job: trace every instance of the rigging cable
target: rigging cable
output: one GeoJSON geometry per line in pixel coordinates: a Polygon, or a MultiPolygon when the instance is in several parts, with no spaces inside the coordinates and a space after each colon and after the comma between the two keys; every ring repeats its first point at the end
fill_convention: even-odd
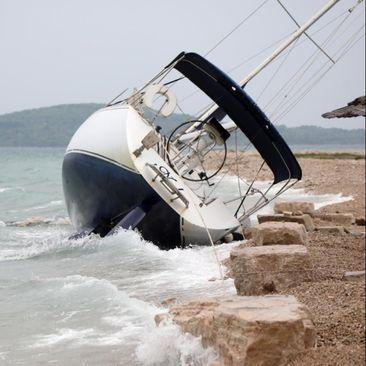
{"type": "Polygon", "coordinates": [[[205,57],[213,51],[231,35],[238,29],[255,14],[270,0],[265,0],[255,9],[239,23],[230,31],[223,37],[210,49],[204,54],[205,57]]]}
{"type": "MultiPolygon", "coordinates": [[[[307,72],[317,60],[320,57],[321,53],[318,49],[309,57],[305,61],[298,69],[280,89],[269,102],[265,105],[264,109],[266,109],[278,100],[277,106],[270,112],[271,118],[275,115],[288,104],[290,99],[289,96],[298,85],[300,81],[305,75],[307,72]],[[282,101],[280,101],[282,92],[286,93],[282,96],[282,101]],[[287,88],[287,91],[284,90],[287,88]]],[[[335,28],[327,38],[322,44],[324,46],[328,44],[335,36],[349,17],[351,13],[348,13],[342,21],[335,28]]]]}
{"type": "MultiPolygon", "coordinates": [[[[297,87],[299,88],[298,84],[305,74],[315,62],[320,53],[314,52],[300,67],[290,78],[269,101],[264,107],[265,111],[274,103],[278,100],[279,102],[275,108],[270,112],[272,118],[274,114],[275,115],[279,116],[281,109],[284,110],[288,104],[292,101],[294,97],[288,98],[290,94],[297,87]],[[282,92],[287,88],[288,89],[283,96],[280,102],[282,92]]],[[[327,44],[334,38],[336,34],[342,27],[355,9],[363,0],[359,1],[351,8],[342,14],[347,14],[341,22],[335,28],[332,32],[323,43],[323,46],[327,44]]],[[[348,30],[350,26],[348,26],[343,32],[343,34],[348,30]]],[[[294,94],[298,94],[299,90],[294,94]]],[[[354,19],[357,19],[361,14],[354,19]]]]}
{"type": "MultiPolygon", "coordinates": [[[[268,46],[264,49],[260,51],[256,54],[244,60],[240,63],[228,70],[228,74],[237,69],[249,61],[260,55],[266,51],[267,50],[278,44],[282,41],[288,38],[292,33],[293,32],[291,32],[277,41],[268,46]]],[[[350,11],[348,10],[339,14],[324,25],[318,29],[314,31],[311,35],[312,36],[322,31],[341,17],[348,13],[350,11]]],[[[296,47],[297,47],[307,41],[303,40],[298,43],[296,47]]],[[[284,54],[278,56],[278,59],[285,56],[284,55],[284,54]]]]}
{"type": "MultiPolygon", "coordinates": [[[[280,114],[282,118],[283,113],[289,111],[288,105],[289,107],[289,105],[296,97],[308,84],[312,82],[312,81],[317,75],[319,73],[327,66],[326,62],[322,67],[315,72],[303,85],[299,86],[298,86],[296,81],[291,90],[296,86],[297,86],[297,91],[295,91],[292,97],[281,103],[280,104],[276,109],[276,110],[272,112],[272,118],[274,114],[276,118],[277,118],[280,114]],[[283,109],[280,113],[279,109],[283,109]],[[286,109],[286,111],[283,110],[286,109]],[[286,106],[287,103],[287,108],[286,106]]],[[[361,32],[364,27],[364,25],[358,30],[357,30],[355,34],[353,34],[349,40],[339,48],[336,54],[341,50],[349,45],[357,34],[361,32]]],[[[339,28],[335,30],[335,32],[328,38],[327,42],[329,42],[331,37],[332,39],[335,35],[335,34],[339,28]]],[[[309,67],[303,72],[301,76],[308,70],[311,65],[309,65],[309,67]]],[[[331,67],[329,67],[328,72],[332,67],[336,64],[331,64],[331,67]]],[[[289,95],[286,95],[286,99],[287,97],[289,95]]],[[[339,59],[335,61],[339,61],[339,59]]]]}
{"type": "MultiPolygon", "coordinates": [[[[304,32],[304,33],[309,40],[328,58],[332,63],[336,63],[335,62],[327,53],[322,47],[318,45],[310,35],[306,32],[304,32]]],[[[299,29],[301,26],[294,17],[288,10],[280,0],[277,0],[277,1],[282,8],[297,26],[298,26],[299,29]]]]}
{"type": "MultiPolygon", "coordinates": [[[[289,37],[293,32],[289,33],[272,43],[253,55],[245,59],[228,70],[227,73],[232,75],[233,72],[254,59],[280,43],[289,37]]],[[[330,25],[343,16],[349,12],[349,9],[339,14],[324,25],[318,29],[314,31],[311,35],[312,36],[319,33],[325,29],[330,25]]],[[[184,97],[180,101],[181,103],[191,98],[191,97],[199,92],[199,90],[195,90],[184,97]]],[[[296,48],[306,42],[306,39],[298,42],[294,48],[296,48]]],[[[279,56],[277,60],[273,61],[275,62],[279,59],[286,56],[284,54],[279,56]]],[[[203,110],[207,108],[206,106],[203,110]]]]}
{"type": "MultiPolygon", "coordinates": [[[[277,117],[277,121],[281,119],[287,115],[309,92],[313,89],[315,85],[319,83],[328,72],[332,69],[334,65],[332,64],[298,97],[298,99],[293,102],[282,114],[277,117]]],[[[363,33],[360,37],[355,40],[352,40],[351,44],[348,40],[346,43],[342,48],[337,51],[338,52],[342,51],[342,52],[339,57],[335,60],[336,64],[363,38],[366,36],[363,33]]],[[[323,65],[320,70],[317,71],[319,72],[327,65],[323,65]]],[[[361,31],[359,31],[350,38],[355,38],[354,36],[356,35],[361,31]]]]}
{"type": "Polygon", "coordinates": [[[263,95],[267,89],[279,72],[282,67],[286,62],[291,53],[294,49],[299,39],[297,39],[293,44],[290,49],[289,52],[287,52],[285,56],[271,77],[267,82],[260,93],[256,99],[256,103],[258,103],[260,99],[263,95]]]}

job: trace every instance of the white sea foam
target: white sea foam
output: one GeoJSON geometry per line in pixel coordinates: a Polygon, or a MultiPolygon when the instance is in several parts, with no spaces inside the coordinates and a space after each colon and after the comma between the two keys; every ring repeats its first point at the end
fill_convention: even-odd
{"type": "MultiPolygon", "coordinates": [[[[94,347],[99,347],[106,364],[111,362],[110,354],[120,354],[128,359],[128,364],[165,366],[174,365],[205,365],[215,359],[216,355],[212,349],[204,349],[199,338],[181,332],[178,326],[170,322],[164,322],[159,327],[155,327],[154,316],[158,313],[167,312],[158,305],[167,297],[176,297],[182,302],[196,297],[229,295],[236,292],[231,279],[224,281],[207,281],[213,277],[219,278],[220,272],[212,247],[197,247],[162,251],[154,245],[143,240],[137,232],[121,230],[114,235],[103,239],[96,235],[76,240],[67,240],[71,230],[68,226],[41,225],[22,228],[12,227],[2,231],[6,237],[7,243],[0,247],[0,261],[38,259],[23,262],[3,263],[4,275],[11,269],[23,281],[20,289],[29,289],[28,301],[34,305],[25,310],[38,321],[33,326],[33,334],[25,336],[19,340],[19,344],[28,344],[30,353],[34,355],[65,351],[66,355],[75,352],[85,355],[94,347]],[[26,277],[28,272],[34,273],[28,282],[26,277]]],[[[351,199],[340,195],[314,195],[299,189],[291,189],[280,198],[287,200],[311,200],[318,207],[351,199]]],[[[215,246],[220,260],[226,258],[236,243],[215,246]]],[[[29,329],[29,325],[21,320],[15,325],[20,332],[29,329]]],[[[50,201],[51,207],[56,215],[61,201],[50,201]]],[[[225,189],[233,189],[237,182],[232,179],[225,189]]],[[[14,314],[22,313],[14,302],[14,314]]],[[[14,360],[15,356],[10,354],[9,359],[14,360]]],[[[12,348],[10,339],[8,349],[12,348]]],[[[81,363],[86,360],[78,359],[81,363]]]]}
{"type": "Polygon", "coordinates": [[[15,190],[19,190],[23,192],[25,192],[25,189],[22,187],[0,187],[0,193],[3,193],[9,191],[15,190]]]}
{"type": "Polygon", "coordinates": [[[157,327],[155,327],[141,337],[141,342],[136,349],[136,354],[138,361],[147,366],[154,365],[174,366],[179,365],[185,366],[192,365],[206,365],[217,359],[217,355],[211,347],[204,349],[200,338],[191,335],[187,333],[183,333],[179,327],[169,320],[163,322],[157,327]]]}
{"type": "Polygon", "coordinates": [[[87,313],[95,317],[92,321],[92,326],[82,329],[81,324],[76,327],[62,327],[53,333],[37,335],[30,346],[32,348],[50,347],[66,342],[73,347],[88,346],[110,346],[124,344],[137,344],[142,334],[148,329],[154,328],[154,316],[164,310],[138,299],[128,296],[124,291],[120,291],[115,285],[104,279],[78,275],[41,279],[36,280],[40,284],[46,284],[49,293],[48,300],[50,305],[56,304],[60,306],[64,301],[67,309],[74,309],[67,312],[69,316],[63,316],[66,312],[62,313],[62,321],[65,325],[78,324],[78,318],[83,319],[82,315],[87,313]],[[104,316],[101,314],[109,314],[104,316]]]}
{"type": "Polygon", "coordinates": [[[7,356],[9,353],[10,352],[0,352],[0,360],[6,360],[7,356]]]}
{"type": "Polygon", "coordinates": [[[52,207],[59,206],[63,204],[63,201],[61,200],[53,200],[49,202],[44,204],[31,207],[27,208],[21,211],[27,212],[35,210],[39,210],[52,207]]]}
{"type": "Polygon", "coordinates": [[[56,228],[52,230],[38,231],[37,230],[29,231],[16,231],[13,235],[23,239],[25,245],[12,248],[0,248],[0,261],[22,260],[59,252],[83,248],[90,250],[103,244],[101,240],[95,240],[91,237],[87,237],[74,240],[70,240],[68,239],[70,232],[56,228]]]}
{"type": "Polygon", "coordinates": [[[61,328],[55,333],[37,336],[35,342],[28,347],[33,348],[39,348],[55,346],[61,343],[67,343],[73,347],[88,346],[111,346],[120,345],[126,342],[126,339],[131,336],[130,332],[123,329],[119,331],[110,333],[105,332],[91,328],[79,329],[61,328]]]}
{"type": "Polygon", "coordinates": [[[50,334],[38,336],[36,342],[29,347],[34,348],[39,348],[44,347],[53,346],[60,343],[76,341],[79,342],[86,338],[91,336],[95,334],[95,330],[90,328],[86,329],[78,329],[80,330],[73,329],[63,328],[59,329],[57,333],[50,334]]]}

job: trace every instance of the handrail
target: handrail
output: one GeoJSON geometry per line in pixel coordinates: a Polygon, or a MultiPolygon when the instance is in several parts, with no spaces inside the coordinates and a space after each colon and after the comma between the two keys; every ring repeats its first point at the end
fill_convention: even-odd
{"type": "Polygon", "coordinates": [[[172,202],[177,199],[179,199],[183,202],[187,209],[189,206],[189,201],[173,183],[169,179],[169,178],[154,165],[146,162],[146,166],[153,170],[156,175],[152,180],[154,182],[159,176],[161,179],[160,183],[161,182],[163,187],[172,195],[176,195],[178,197],[172,198],[169,200],[172,202]]]}

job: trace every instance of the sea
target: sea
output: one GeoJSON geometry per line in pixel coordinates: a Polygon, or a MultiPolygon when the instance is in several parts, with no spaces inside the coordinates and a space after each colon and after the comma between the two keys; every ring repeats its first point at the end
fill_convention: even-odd
{"type": "MultiPolygon", "coordinates": [[[[181,302],[202,298],[235,295],[235,290],[232,279],[220,280],[220,267],[211,246],[162,251],[152,243],[144,241],[137,231],[126,230],[120,231],[113,236],[104,239],[94,236],[76,240],[68,240],[73,231],[72,225],[68,224],[61,183],[61,170],[64,148],[0,148],[0,365],[165,365],[188,365],[193,366],[206,365],[217,357],[213,348],[203,348],[200,339],[184,333],[168,319],[158,328],[154,320],[155,315],[167,312],[167,308],[162,305],[162,301],[169,298],[176,298],[181,302]],[[25,226],[28,220],[38,220],[39,225],[25,226]]],[[[318,207],[350,199],[341,195],[318,195],[306,193],[300,189],[291,189],[281,198],[291,200],[311,200],[318,207]]],[[[231,249],[239,243],[216,245],[216,250],[220,260],[227,258],[231,249]]],[[[224,187],[224,196],[236,187],[237,181],[229,177],[224,187]]],[[[268,205],[265,212],[271,212],[272,208],[268,205]]]]}

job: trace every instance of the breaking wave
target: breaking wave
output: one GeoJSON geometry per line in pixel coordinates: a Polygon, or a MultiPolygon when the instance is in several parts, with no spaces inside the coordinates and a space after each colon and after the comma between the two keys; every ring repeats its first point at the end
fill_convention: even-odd
{"type": "Polygon", "coordinates": [[[0,261],[5,261],[24,260],[54,253],[61,253],[61,252],[84,248],[90,250],[95,248],[101,244],[101,242],[95,240],[91,237],[87,237],[76,240],[69,240],[70,232],[56,228],[55,230],[45,230],[21,231],[12,233],[10,239],[17,240],[17,245],[2,246],[0,250],[0,261]]]}
{"type": "Polygon", "coordinates": [[[152,304],[129,296],[108,280],[76,275],[63,278],[39,279],[33,283],[34,287],[39,287],[49,292],[48,301],[51,306],[60,302],[64,305],[62,318],[55,323],[61,326],[51,333],[33,335],[27,348],[34,349],[50,349],[87,347],[100,347],[117,346],[130,348],[133,361],[146,366],[151,365],[161,366],[190,365],[203,366],[216,359],[217,355],[211,348],[204,349],[200,339],[191,335],[182,333],[179,327],[167,319],[156,328],[154,318],[156,314],[165,312],[167,310],[152,304]],[[78,318],[82,319],[92,308],[95,318],[89,322],[90,327],[82,327],[83,322],[75,323],[78,318]]]}

